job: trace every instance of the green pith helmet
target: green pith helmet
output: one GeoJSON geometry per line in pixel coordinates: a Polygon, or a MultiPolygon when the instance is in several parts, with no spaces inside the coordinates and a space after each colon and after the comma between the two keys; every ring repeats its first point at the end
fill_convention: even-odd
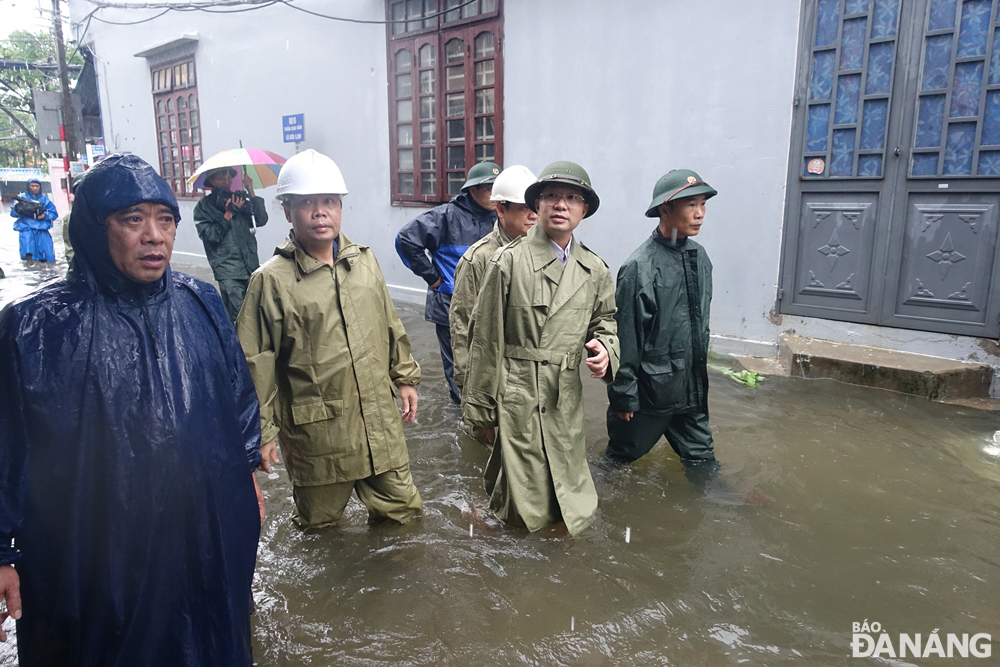
{"type": "Polygon", "coordinates": [[[663,203],[672,200],[706,194],[706,198],[710,198],[718,194],[716,190],[703,181],[697,173],[691,170],[683,169],[675,169],[660,178],[654,186],[652,200],[646,211],[646,217],[659,218],[658,206],[663,203]]]}
{"type": "Polygon", "coordinates": [[[480,162],[468,170],[466,182],[462,186],[461,191],[464,192],[472,186],[489,184],[493,182],[500,173],[501,169],[495,162],[480,162]]]}
{"type": "Polygon", "coordinates": [[[537,213],[535,202],[546,185],[552,183],[560,183],[580,187],[588,204],[588,210],[584,218],[589,217],[596,212],[600,204],[600,200],[596,192],[593,188],[588,173],[578,164],[568,161],[558,161],[550,164],[543,169],[536,182],[528,187],[525,192],[525,202],[532,211],[537,213]]]}

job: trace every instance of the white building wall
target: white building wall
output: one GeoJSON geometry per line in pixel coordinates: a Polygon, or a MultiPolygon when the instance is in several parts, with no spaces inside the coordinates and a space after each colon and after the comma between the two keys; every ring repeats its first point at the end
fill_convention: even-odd
{"type": "Polygon", "coordinates": [[[762,352],[772,349],[778,332],[767,317],[775,302],[786,181],[800,6],[799,0],[735,2],[720,0],[650,2],[646,0],[548,0],[544,2],[508,1],[505,12],[505,163],[524,163],[536,171],[557,158],[574,160],[586,168],[602,201],[600,211],[581,225],[577,236],[606,260],[614,271],[651,232],[656,222],[643,216],[657,178],[673,168],[692,168],[720,192],[707,206],[706,220],[698,239],[707,249],[714,265],[714,292],[711,326],[714,335],[767,343],[763,346],[715,340],[717,350],[762,352]]]}

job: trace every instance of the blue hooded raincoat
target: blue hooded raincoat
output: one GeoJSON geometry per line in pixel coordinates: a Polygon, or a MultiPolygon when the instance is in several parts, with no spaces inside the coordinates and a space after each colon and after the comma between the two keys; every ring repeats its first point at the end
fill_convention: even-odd
{"type": "MultiPolygon", "coordinates": [[[[19,232],[19,248],[21,260],[30,254],[33,260],[55,262],[55,256],[52,238],[48,230],[53,226],[53,222],[58,216],[56,207],[46,195],[40,192],[36,195],[31,194],[30,190],[21,194],[23,198],[42,202],[45,207],[45,214],[44,219],[40,219],[22,216],[14,211],[14,206],[10,210],[10,215],[15,218],[14,229],[19,232]]],[[[42,184],[38,179],[30,179],[27,184],[35,183],[42,184]]]]}
{"type": "Polygon", "coordinates": [[[217,292],[207,284],[169,270],[154,284],[133,283],[112,264],[103,220],[113,211],[148,200],[178,209],[173,193],[150,166],[133,155],[115,155],[92,168],[77,193],[70,231],[76,252],[68,275],[9,305],[0,315],[0,564],[14,564],[20,577],[24,613],[16,625],[20,667],[59,666],[230,667],[251,665],[251,588],[260,524],[251,473],[259,464],[259,405],[240,345],[217,292]]]}

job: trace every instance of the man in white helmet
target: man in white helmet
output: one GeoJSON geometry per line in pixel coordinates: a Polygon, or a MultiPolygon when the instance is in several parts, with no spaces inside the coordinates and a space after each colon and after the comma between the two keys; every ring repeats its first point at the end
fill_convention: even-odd
{"type": "Polygon", "coordinates": [[[464,385],[469,353],[469,323],[490,259],[496,250],[510,243],[513,239],[525,236],[538,220],[538,215],[525,204],[524,193],[527,187],[536,181],[535,175],[524,165],[514,165],[503,170],[494,182],[490,200],[495,202],[498,219],[491,233],[474,244],[463,254],[456,268],[450,314],[450,325],[454,363],[454,380],[460,392],[464,385]]]}
{"type": "Polygon", "coordinates": [[[278,195],[292,229],[288,239],[275,251],[275,256],[253,273],[236,327],[261,403],[262,458],[265,471],[277,460],[275,442],[277,437],[292,481],[297,523],[304,528],[338,524],[353,491],[366,506],[371,519],[388,518],[404,524],[420,512],[423,503],[411,477],[402,423],[416,421],[420,368],[411,355],[409,339],[390,298],[379,265],[370,249],[349,240],[341,231],[342,197],[348,193],[340,170],[331,159],[310,149],[287,160],[278,177],[278,195]],[[402,401],[402,421],[393,396],[397,394],[402,401]]]}

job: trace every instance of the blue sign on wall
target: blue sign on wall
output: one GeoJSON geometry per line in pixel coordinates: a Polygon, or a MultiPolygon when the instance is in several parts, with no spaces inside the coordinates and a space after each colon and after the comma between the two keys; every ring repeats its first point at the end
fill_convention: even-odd
{"type": "Polygon", "coordinates": [[[295,115],[282,116],[283,138],[284,143],[300,142],[304,141],[304,114],[295,114],[295,115]]]}

